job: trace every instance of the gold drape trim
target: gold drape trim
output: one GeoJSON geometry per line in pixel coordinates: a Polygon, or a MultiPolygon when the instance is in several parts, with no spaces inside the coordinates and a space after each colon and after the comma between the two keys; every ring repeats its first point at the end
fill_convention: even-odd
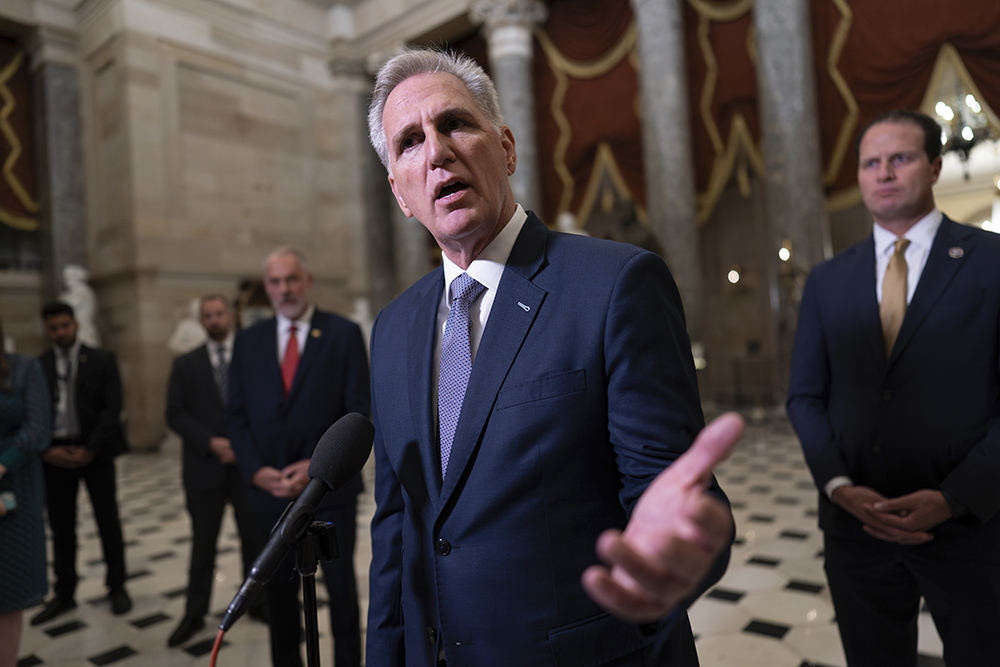
{"type": "MultiPolygon", "coordinates": [[[[549,109],[560,133],[552,155],[554,169],[563,186],[557,210],[557,214],[570,210],[575,191],[575,183],[570,170],[566,164],[566,155],[572,139],[572,126],[562,107],[569,87],[569,78],[584,79],[596,78],[608,73],[626,57],[636,58],[634,54],[637,41],[637,30],[633,22],[626,30],[618,41],[603,55],[593,60],[585,62],[575,61],[566,57],[540,28],[536,28],[534,32],[556,81],[549,109]]],[[[615,165],[615,173],[621,174],[615,165]]]]}
{"type": "Polygon", "coordinates": [[[753,6],[753,0],[732,0],[728,2],[710,2],[707,0],[687,0],[689,5],[702,17],[714,21],[718,21],[722,22],[731,21],[741,17],[749,11],[753,6]]]}
{"type": "Polygon", "coordinates": [[[983,95],[965,66],[963,59],[954,46],[946,41],[939,50],[928,86],[925,91],[921,105],[921,110],[933,117],[937,115],[934,107],[937,101],[937,94],[941,84],[941,80],[948,70],[953,68],[966,91],[974,95],[981,104],[994,135],[1000,135],[1000,123],[994,111],[987,106],[983,95]]]}
{"type": "Polygon", "coordinates": [[[853,21],[853,14],[845,0],[831,0],[841,14],[841,19],[829,49],[827,57],[827,71],[837,90],[841,96],[847,109],[847,113],[841,125],[824,179],[826,185],[834,184],[840,172],[845,155],[851,143],[859,114],[858,105],[846,81],[839,71],[838,64],[853,21]]]}
{"type": "Polygon", "coordinates": [[[611,148],[607,142],[602,141],[598,144],[593,167],[583,197],[577,218],[577,224],[579,228],[584,229],[598,197],[603,174],[607,174],[615,189],[623,200],[630,200],[635,204],[637,219],[645,225],[649,220],[644,205],[633,197],[624,178],[621,173],[611,148]]]}
{"type": "MultiPolygon", "coordinates": [[[[729,128],[728,143],[724,140],[712,111],[712,106],[718,74],[718,65],[709,36],[711,21],[731,21],[741,17],[753,7],[752,0],[728,3],[723,13],[718,5],[710,7],[701,0],[687,0],[699,15],[697,38],[706,66],[699,106],[701,118],[715,153],[706,191],[698,194],[698,222],[703,223],[707,220],[725,189],[727,182],[740,161],[739,157],[744,154],[759,175],[764,173],[763,158],[754,140],[744,116],[740,114],[735,115],[729,128]]],[[[756,61],[753,27],[747,34],[746,48],[752,60],[756,61]]],[[[745,186],[745,170],[738,174],[741,180],[741,191],[745,186]]]]}
{"type": "MultiPolygon", "coordinates": [[[[3,178],[26,211],[33,214],[37,212],[38,206],[13,171],[22,152],[21,144],[13,128],[7,120],[17,107],[17,100],[6,85],[23,62],[23,52],[19,51],[0,72],[0,98],[5,102],[0,112],[0,130],[10,146],[11,150],[1,170],[3,178]]],[[[39,227],[36,219],[18,215],[8,211],[0,210],[0,221],[13,228],[25,231],[35,231],[39,227]]]]}
{"type": "Polygon", "coordinates": [[[698,223],[705,223],[725,189],[728,181],[741,155],[745,155],[759,176],[765,173],[762,155],[756,146],[744,116],[736,113],[733,118],[729,134],[729,141],[724,152],[716,157],[706,192],[698,195],[698,223]]]}

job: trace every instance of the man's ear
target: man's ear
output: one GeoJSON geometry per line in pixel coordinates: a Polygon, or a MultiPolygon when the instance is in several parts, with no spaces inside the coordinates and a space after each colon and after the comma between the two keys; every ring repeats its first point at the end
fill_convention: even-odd
{"type": "Polygon", "coordinates": [[[501,142],[507,156],[506,163],[508,176],[512,175],[516,169],[516,164],[517,160],[515,146],[515,140],[511,130],[506,126],[501,126],[501,142]]]}
{"type": "Polygon", "coordinates": [[[396,200],[403,213],[408,217],[413,217],[412,213],[396,189],[394,178],[390,170],[387,177],[396,200]]]}
{"type": "Polygon", "coordinates": [[[941,172],[943,161],[942,157],[938,156],[931,164],[932,174],[932,184],[937,182],[941,172]]]}

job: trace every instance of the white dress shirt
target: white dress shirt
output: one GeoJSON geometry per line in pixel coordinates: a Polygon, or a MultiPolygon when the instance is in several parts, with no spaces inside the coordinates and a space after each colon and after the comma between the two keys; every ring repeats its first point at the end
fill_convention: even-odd
{"type": "Polygon", "coordinates": [[[311,321],[315,308],[311,303],[301,316],[293,321],[287,318],[279,312],[277,315],[278,338],[278,347],[277,352],[279,365],[282,363],[287,347],[291,327],[294,321],[296,329],[296,336],[300,358],[305,349],[311,327],[311,321]]]}

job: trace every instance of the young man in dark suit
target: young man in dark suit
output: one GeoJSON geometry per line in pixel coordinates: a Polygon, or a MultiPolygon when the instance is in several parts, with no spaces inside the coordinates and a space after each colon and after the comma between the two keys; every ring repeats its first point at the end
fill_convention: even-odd
{"type": "Polygon", "coordinates": [[[168,384],[166,418],[169,425],[183,440],[183,480],[187,507],[192,523],[192,539],[185,615],[169,638],[168,646],[180,646],[205,627],[204,617],[208,613],[214,576],[217,542],[226,503],[232,504],[240,537],[244,572],[246,576],[260,548],[259,529],[250,509],[246,485],[237,468],[234,452],[227,434],[225,409],[230,361],[232,357],[234,313],[224,296],[215,294],[202,297],[200,304],[200,321],[208,336],[208,342],[175,360],[168,384]]]}
{"type": "MultiPolygon", "coordinates": [[[[367,355],[358,325],[315,307],[308,298],[314,282],[301,251],[284,246],[271,252],[264,261],[264,287],[277,315],[237,334],[230,371],[228,431],[240,470],[250,483],[250,501],[264,535],[268,534],[286,508],[307,486],[309,461],[320,438],[335,421],[351,411],[369,415],[370,401],[367,355]]],[[[359,667],[361,659],[359,610],[353,561],[355,539],[357,496],[363,488],[359,474],[338,491],[328,495],[318,508],[316,519],[335,523],[340,557],[331,562],[321,562],[329,598],[336,667],[359,667]]],[[[266,586],[273,664],[277,667],[297,667],[302,664],[300,651],[301,615],[297,597],[298,577],[294,570],[294,557],[290,554],[266,586]]]]}
{"type": "Polygon", "coordinates": [[[443,267],[427,275],[381,312],[371,335],[377,509],[372,525],[373,550],[366,664],[375,667],[554,665],[697,665],[697,657],[685,608],[724,571],[733,534],[733,519],[710,469],[733,445],[741,427],[738,418],[726,417],[695,443],[703,418],[679,293],[662,259],[637,247],[554,232],[515,202],[509,179],[517,164],[512,131],[503,124],[494,84],[470,58],[417,49],[391,59],[378,74],[369,118],[370,134],[401,210],[427,227],[442,250],[443,267]]]}
{"type": "Polygon", "coordinates": [[[955,223],[936,209],[932,188],[941,171],[941,129],[930,116],[899,110],[876,118],[859,136],[858,186],[874,222],[872,236],[813,269],[803,295],[793,356],[787,409],[820,492],[819,523],[825,535],[825,566],[848,664],[852,667],[917,664],[917,616],[923,595],[943,641],[945,663],[957,667],[995,664],[1000,653],[1000,450],[1000,235],[955,223]]]}
{"type": "Polygon", "coordinates": [[[32,625],[42,624],[76,607],[75,591],[78,580],[76,566],[77,544],[77,498],[80,481],[86,483],[100,537],[107,570],[106,580],[112,612],[117,615],[126,614],[133,605],[125,589],[126,571],[123,536],[119,517],[114,458],[128,449],[119,421],[122,408],[122,387],[116,359],[112,352],[83,345],[77,338],[77,325],[72,307],[62,302],[50,302],[41,311],[47,336],[53,345],[40,359],[51,391],[54,416],[52,445],[43,456],[47,508],[53,543],[54,596],[31,621],[32,625]]]}

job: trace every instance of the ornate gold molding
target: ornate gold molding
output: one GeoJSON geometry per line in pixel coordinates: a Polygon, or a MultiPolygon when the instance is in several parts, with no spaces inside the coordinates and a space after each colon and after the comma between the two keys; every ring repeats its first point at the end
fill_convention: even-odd
{"type": "MultiPolygon", "coordinates": [[[[0,131],[11,147],[11,151],[6,160],[0,173],[5,181],[26,211],[33,214],[37,213],[38,206],[13,171],[22,153],[22,146],[13,128],[7,120],[17,107],[17,102],[7,84],[23,62],[24,53],[19,51],[0,72],[0,98],[5,102],[0,112],[0,131]]],[[[38,227],[37,219],[18,215],[0,208],[0,222],[19,230],[28,231],[36,231],[38,227]]]]}
{"type": "Polygon", "coordinates": [[[839,71],[838,64],[853,21],[853,14],[845,0],[831,0],[841,14],[841,19],[827,55],[827,72],[841,96],[847,108],[847,114],[842,123],[824,178],[825,185],[832,185],[840,172],[845,155],[852,142],[852,137],[855,131],[859,113],[858,105],[846,81],[839,71]]]}
{"type": "MultiPolygon", "coordinates": [[[[634,58],[637,41],[637,29],[632,22],[617,42],[606,52],[596,59],[584,62],[572,60],[565,56],[539,27],[533,30],[556,80],[550,106],[550,112],[560,132],[553,151],[553,167],[563,187],[556,214],[570,210],[576,187],[572,174],[566,164],[566,154],[572,139],[572,126],[563,108],[570,78],[581,79],[593,79],[607,74],[625,58],[634,58]]],[[[592,184],[599,171],[599,164],[596,160],[590,179],[592,184]]],[[[581,225],[585,224],[586,216],[578,215],[581,225]]],[[[614,158],[608,147],[608,157],[614,164],[614,158]]],[[[620,173],[615,162],[614,171],[620,179],[620,173]]],[[[598,157],[601,157],[602,143],[598,148],[598,157]]]]}

